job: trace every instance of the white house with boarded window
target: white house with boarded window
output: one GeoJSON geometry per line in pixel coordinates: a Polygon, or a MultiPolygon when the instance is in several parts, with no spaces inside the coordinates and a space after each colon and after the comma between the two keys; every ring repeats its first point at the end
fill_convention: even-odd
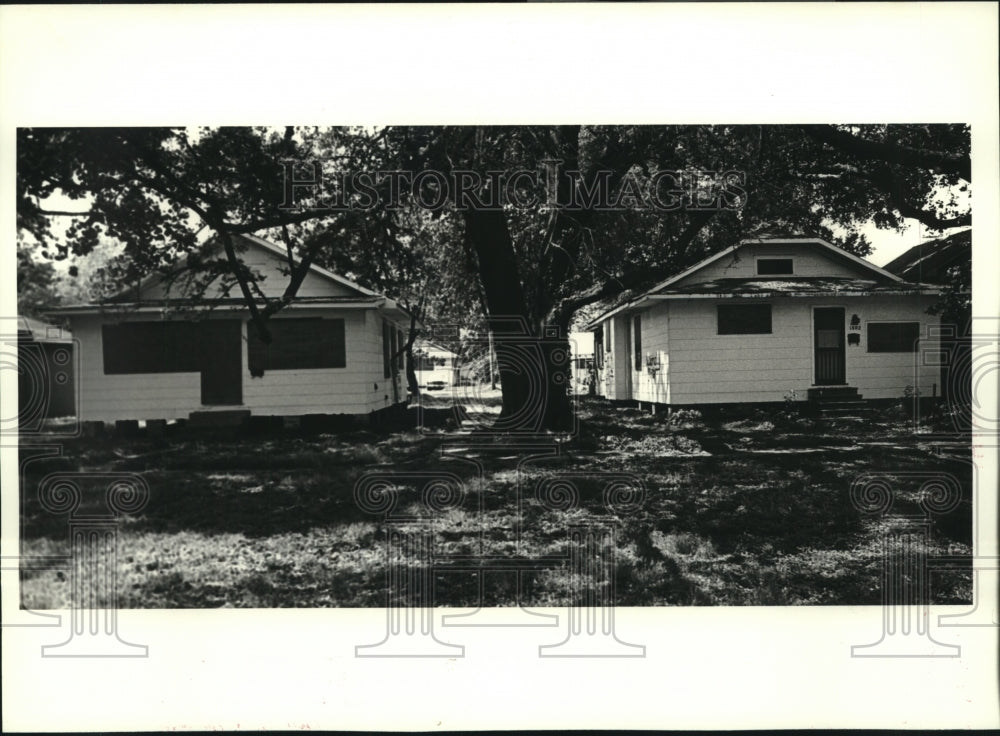
{"type": "Polygon", "coordinates": [[[826,394],[869,399],[900,398],[910,389],[924,396],[940,395],[940,355],[922,352],[920,345],[938,340],[938,318],[926,312],[941,293],[941,287],[908,282],[819,238],[749,239],[708,258],[624,304],[603,313],[586,327],[595,333],[598,394],[610,399],[654,404],[683,405],[804,400],[826,394]]]}
{"type": "MultiPolygon", "coordinates": [[[[208,411],[271,416],[333,415],[368,415],[407,402],[401,345],[411,318],[392,300],[317,266],[311,267],[291,304],[267,320],[273,341],[265,346],[250,321],[246,304],[214,282],[206,292],[191,298],[193,282],[180,272],[173,279],[154,275],[105,303],[64,307],[51,313],[68,319],[81,350],[76,388],[81,421],[185,419],[208,411]]],[[[254,236],[237,237],[241,260],[257,275],[261,291],[269,297],[281,297],[288,282],[286,249],[254,236]]]]}

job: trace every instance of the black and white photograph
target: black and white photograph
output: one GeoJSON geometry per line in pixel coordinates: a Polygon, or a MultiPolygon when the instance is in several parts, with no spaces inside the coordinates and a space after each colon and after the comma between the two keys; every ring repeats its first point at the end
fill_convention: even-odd
{"type": "MultiPolygon", "coordinates": [[[[76,422],[81,432],[57,457],[21,456],[23,557],[68,555],[67,518],[97,510],[114,475],[145,497],[119,530],[116,603],[131,608],[384,606],[387,564],[383,541],[389,528],[428,539],[390,552],[409,578],[395,594],[449,607],[560,606],[603,600],[619,606],[881,604],[885,535],[903,534],[919,557],[948,556],[951,565],[912,591],[927,603],[972,604],[972,499],[970,358],[971,234],[969,134],[967,125],[474,126],[338,128],[22,129],[18,133],[19,298],[36,331],[69,335],[68,347],[39,361],[58,382],[60,356],[74,364],[74,416],[51,404],[51,423],[76,422]],[[906,228],[918,243],[888,258],[871,243],[906,228]],[[67,489],[75,486],[81,506],[54,514],[67,489]],[[606,569],[581,580],[588,552],[606,569]]],[[[71,577],[56,569],[23,573],[21,603],[32,610],[71,605],[71,577]]],[[[43,377],[24,370],[23,409],[45,406],[43,377]]]]}
{"type": "MultiPolygon", "coordinates": [[[[432,95],[410,114],[304,108],[208,115],[196,105],[169,115],[82,117],[4,113],[4,257],[11,275],[3,304],[4,625],[5,673],[69,684],[87,668],[164,687],[172,709],[82,722],[17,715],[4,729],[318,728],[397,729],[624,727],[985,727],[996,723],[996,690],[969,692],[953,715],[940,705],[994,666],[997,627],[996,452],[997,315],[995,285],[996,237],[996,160],[983,159],[982,119],[956,103],[934,116],[880,107],[757,112],[738,103],[707,109],[689,87],[690,110],[644,114],[605,108],[521,117],[515,111],[436,116],[432,95]],[[826,677],[871,684],[902,663],[942,702],[902,686],[851,716],[838,712],[848,696],[812,695],[829,716],[755,708],[773,695],[737,695],[732,719],[691,709],[657,710],[654,681],[685,682],[670,648],[697,673],[676,691],[706,692],[714,670],[749,646],[739,677],[753,679],[756,656],[767,691],[792,676],[776,659],[809,649],[817,662],[837,660],[826,677]],[[633,686],[645,704],[630,715],[596,722],[534,694],[522,714],[481,717],[419,695],[437,679],[485,697],[492,674],[516,678],[522,665],[530,682],[613,672],[615,703],[633,686]],[[322,684],[354,677],[357,690],[423,679],[407,696],[420,714],[392,720],[363,696],[328,710],[322,684]],[[189,656],[205,682],[262,673],[259,686],[183,714],[178,676],[189,656]],[[302,682],[295,711],[255,700],[279,670],[302,682]],[[504,664],[471,663],[487,647],[504,664]]],[[[989,8],[961,3],[965,25],[989,8]]],[[[660,94],[652,77],[634,93],[660,94]]],[[[315,86],[290,71],[305,96],[315,86]]]]}

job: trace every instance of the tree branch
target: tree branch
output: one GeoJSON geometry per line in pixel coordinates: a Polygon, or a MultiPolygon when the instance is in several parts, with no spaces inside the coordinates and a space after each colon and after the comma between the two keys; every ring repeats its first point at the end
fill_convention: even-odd
{"type": "Polygon", "coordinates": [[[929,228],[939,230],[971,225],[971,214],[967,213],[951,218],[943,219],[933,212],[910,202],[903,193],[901,183],[888,167],[876,168],[870,171],[864,171],[850,165],[836,165],[837,172],[824,171],[804,172],[789,170],[788,175],[795,180],[807,182],[841,181],[847,178],[859,179],[874,185],[885,197],[887,206],[898,211],[904,217],[914,219],[929,228]]]}
{"type": "Polygon", "coordinates": [[[38,208],[33,212],[36,214],[51,216],[87,217],[94,214],[93,210],[82,212],[47,210],[38,208]]]}
{"type": "Polygon", "coordinates": [[[343,212],[341,209],[329,208],[317,208],[293,212],[278,216],[266,216],[243,223],[226,223],[229,230],[235,234],[250,234],[260,231],[288,225],[299,224],[312,220],[343,212]]]}
{"type": "Polygon", "coordinates": [[[814,139],[844,152],[849,153],[863,159],[957,174],[967,181],[971,182],[971,161],[968,155],[955,154],[938,151],[918,149],[894,143],[871,141],[840,130],[832,125],[804,125],[800,128],[814,139]]]}
{"type": "Polygon", "coordinates": [[[307,275],[316,255],[318,247],[308,249],[291,272],[289,281],[281,297],[277,299],[270,300],[262,313],[265,318],[271,316],[290,304],[293,300],[307,275]]]}
{"type": "Polygon", "coordinates": [[[214,229],[220,234],[225,252],[239,285],[243,298],[249,309],[253,323],[262,341],[266,344],[270,344],[271,336],[266,324],[265,319],[260,313],[250,289],[246,276],[243,270],[244,266],[236,255],[231,235],[225,227],[214,226],[214,229]]]}
{"type": "Polygon", "coordinates": [[[888,204],[895,209],[904,217],[915,219],[930,229],[942,230],[962,226],[971,225],[971,214],[967,213],[953,218],[943,219],[930,210],[926,210],[908,201],[903,193],[901,184],[889,169],[882,167],[869,172],[857,172],[855,175],[872,183],[885,195],[888,204]]]}
{"type": "Polygon", "coordinates": [[[287,226],[286,224],[282,224],[281,231],[286,248],[287,262],[291,273],[294,272],[295,266],[291,241],[287,226]]]}
{"type": "Polygon", "coordinates": [[[897,198],[889,194],[888,197],[893,207],[904,217],[915,219],[928,228],[939,230],[971,225],[973,220],[970,213],[947,219],[942,219],[932,212],[923,209],[897,198]]]}
{"type": "MultiPolygon", "coordinates": [[[[569,318],[579,309],[602,299],[622,293],[627,290],[655,283],[677,272],[677,260],[667,258],[656,267],[641,267],[616,277],[612,277],[583,291],[561,300],[549,314],[550,321],[569,318]]],[[[690,245],[701,231],[712,219],[717,210],[693,212],[691,216],[691,221],[685,229],[673,242],[675,254],[685,255],[690,245]]]]}

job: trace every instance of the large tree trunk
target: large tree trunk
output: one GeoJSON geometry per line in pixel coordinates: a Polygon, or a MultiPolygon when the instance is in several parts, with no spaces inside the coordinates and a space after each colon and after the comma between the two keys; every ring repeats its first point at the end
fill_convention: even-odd
{"type": "Polygon", "coordinates": [[[475,252],[486,301],[487,319],[496,354],[502,394],[502,410],[495,429],[515,432],[569,429],[574,421],[567,395],[569,357],[569,345],[564,326],[557,337],[547,336],[529,318],[513,245],[506,219],[501,211],[467,210],[464,214],[467,247],[475,252]]]}
{"type": "Polygon", "coordinates": [[[556,431],[570,431],[574,425],[574,418],[569,393],[571,384],[572,356],[568,334],[571,315],[565,315],[547,323],[546,327],[553,333],[551,337],[544,337],[542,341],[542,352],[545,370],[545,400],[542,420],[544,428],[556,431]]]}

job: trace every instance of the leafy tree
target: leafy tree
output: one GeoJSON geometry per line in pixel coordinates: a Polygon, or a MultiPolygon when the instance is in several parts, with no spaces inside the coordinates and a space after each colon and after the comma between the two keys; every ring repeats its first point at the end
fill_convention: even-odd
{"type": "Polygon", "coordinates": [[[17,247],[17,304],[18,314],[33,317],[40,317],[44,311],[58,305],[61,300],[58,290],[58,276],[51,262],[39,261],[33,257],[33,247],[19,240],[17,247]]]}

